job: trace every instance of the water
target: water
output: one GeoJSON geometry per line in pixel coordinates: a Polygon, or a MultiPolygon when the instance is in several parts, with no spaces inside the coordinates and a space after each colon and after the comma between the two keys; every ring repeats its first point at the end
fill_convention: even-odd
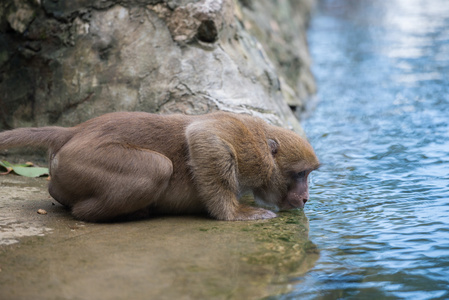
{"type": "Polygon", "coordinates": [[[311,24],[309,39],[319,91],[318,96],[321,100],[313,114],[303,125],[324,166],[313,175],[311,186],[311,200],[306,207],[306,213],[310,221],[310,238],[321,250],[321,258],[310,272],[293,282],[295,290],[281,299],[449,299],[449,0],[336,0],[321,2],[318,13],[311,24]]]}

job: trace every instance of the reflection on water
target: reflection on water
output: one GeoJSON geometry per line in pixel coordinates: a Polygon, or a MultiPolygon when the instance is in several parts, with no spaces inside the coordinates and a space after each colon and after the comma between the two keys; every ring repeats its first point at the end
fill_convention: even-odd
{"type": "Polygon", "coordinates": [[[321,101],[311,118],[305,122],[305,128],[324,166],[312,176],[311,199],[305,210],[310,222],[310,238],[321,250],[321,257],[314,268],[304,277],[296,278],[295,291],[282,298],[321,299],[350,298],[365,299],[449,299],[449,2],[445,0],[329,0],[321,2],[319,12],[312,23],[309,38],[321,101]]]}

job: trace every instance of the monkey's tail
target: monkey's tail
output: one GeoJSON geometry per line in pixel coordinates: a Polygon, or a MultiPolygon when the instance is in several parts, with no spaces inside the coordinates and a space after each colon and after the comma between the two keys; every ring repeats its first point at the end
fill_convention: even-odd
{"type": "Polygon", "coordinates": [[[75,133],[72,128],[56,127],[27,128],[20,128],[2,132],[0,132],[0,149],[6,149],[26,146],[58,149],[63,146],[66,142],[72,138],[75,133]]]}

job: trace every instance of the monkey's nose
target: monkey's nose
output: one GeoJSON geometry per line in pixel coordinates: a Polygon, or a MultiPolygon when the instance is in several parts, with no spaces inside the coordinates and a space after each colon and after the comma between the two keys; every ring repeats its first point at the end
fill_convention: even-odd
{"type": "Polygon", "coordinates": [[[303,199],[302,202],[303,200],[303,205],[305,205],[308,200],[309,199],[303,199]]]}

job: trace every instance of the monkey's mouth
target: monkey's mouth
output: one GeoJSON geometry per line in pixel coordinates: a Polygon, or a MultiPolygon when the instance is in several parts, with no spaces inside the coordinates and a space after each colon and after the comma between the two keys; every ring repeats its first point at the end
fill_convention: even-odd
{"type": "Polygon", "coordinates": [[[305,201],[299,199],[296,201],[295,201],[291,199],[285,199],[282,201],[282,205],[280,207],[281,210],[285,210],[296,209],[298,208],[303,209],[305,205],[305,202],[307,202],[307,200],[303,200],[305,201]]]}

